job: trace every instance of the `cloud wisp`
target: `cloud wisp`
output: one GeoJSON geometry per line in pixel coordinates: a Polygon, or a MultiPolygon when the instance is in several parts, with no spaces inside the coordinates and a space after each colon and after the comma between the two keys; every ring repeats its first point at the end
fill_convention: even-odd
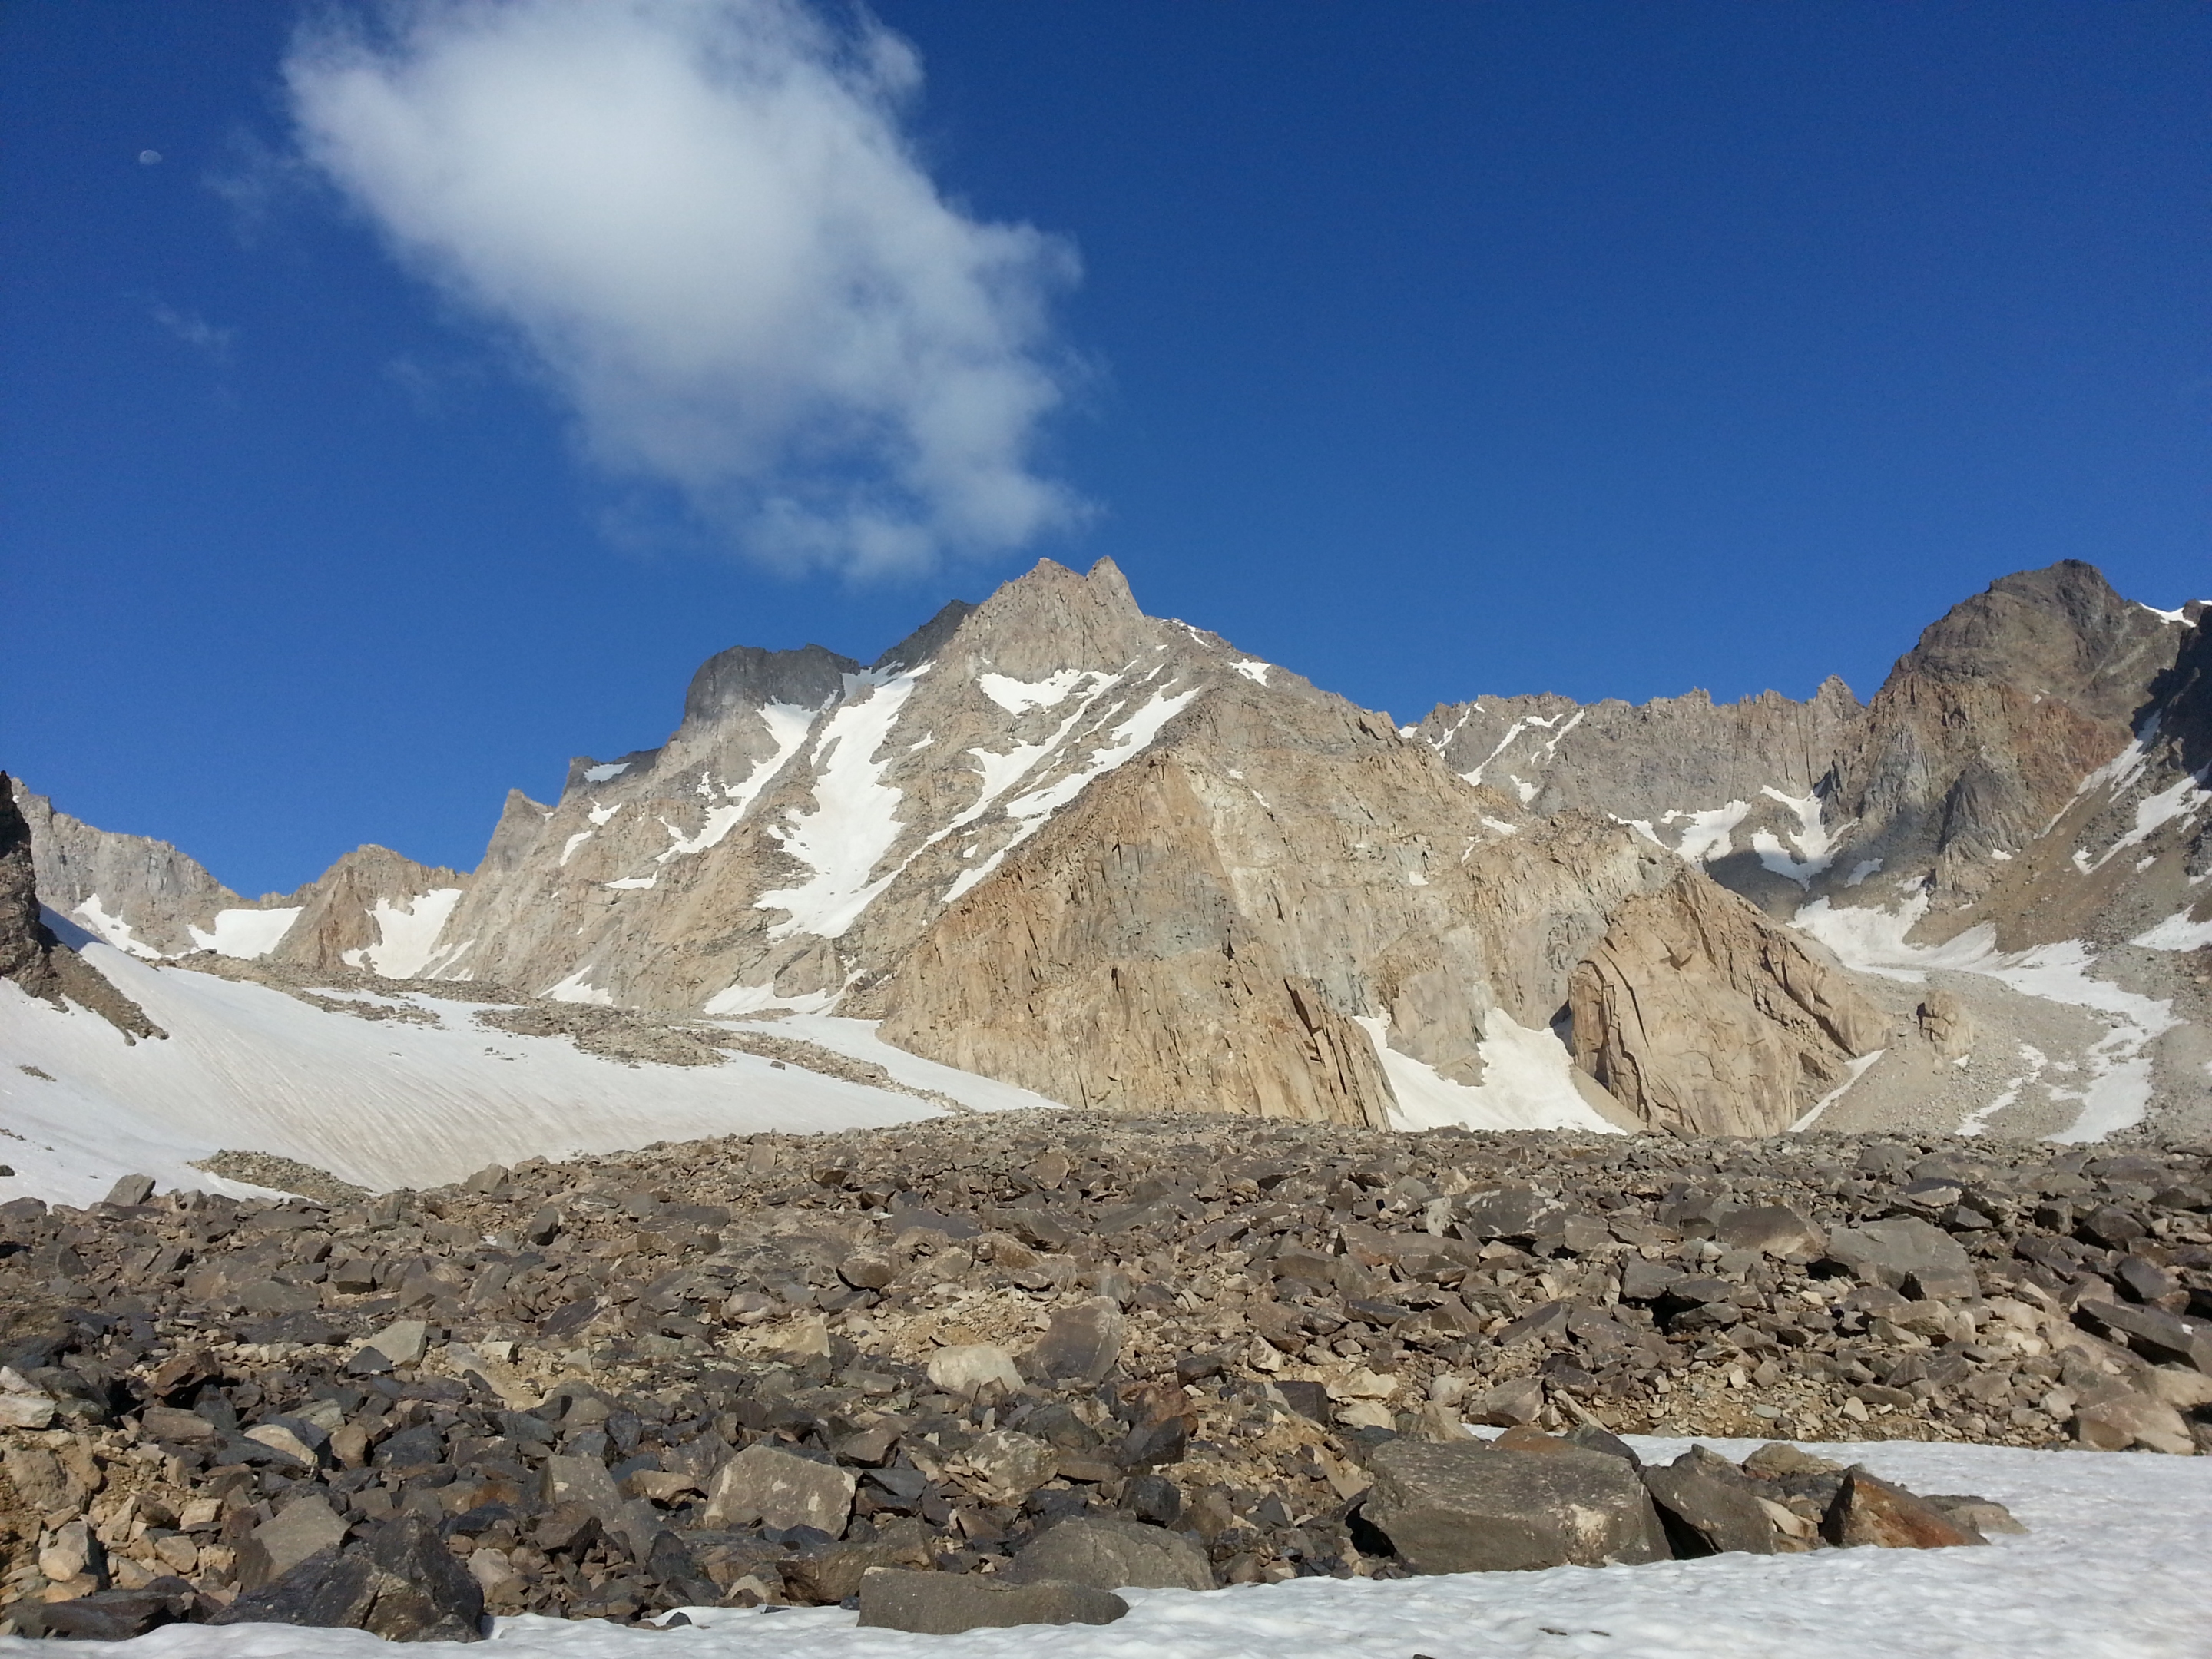
{"type": "Polygon", "coordinates": [[[941,557],[1006,550],[1077,520],[1082,505],[1033,461],[1039,425],[1064,398],[1067,370],[1052,337],[1048,303],[1077,274],[1070,246],[1026,225],[980,222],[941,196],[902,126],[921,77],[914,50],[869,19],[836,28],[797,0],[418,0],[299,36],[284,68],[301,152],[374,222],[404,262],[514,337],[573,411],[585,453],[611,475],[672,485],[702,519],[773,563],[866,575],[927,569],[941,557]]]}

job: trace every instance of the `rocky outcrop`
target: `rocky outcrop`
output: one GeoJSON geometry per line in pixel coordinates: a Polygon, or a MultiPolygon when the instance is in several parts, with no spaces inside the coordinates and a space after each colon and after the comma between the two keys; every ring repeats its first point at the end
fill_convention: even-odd
{"type": "Polygon", "coordinates": [[[373,843],[345,854],[315,882],[290,896],[299,911],[270,955],[272,961],[307,971],[361,967],[392,978],[412,978],[426,966],[452,906],[468,884],[469,877],[448,869],[424,866],[373,843]]]}
{"type": "Polygon", "coordinates": [[[164,1036],[139,1007],[58,938],[41,919],[30,828],[17,804],[17,787],[5,773],[0,773],[0,975],[29,994],[60,1008],[73,1002],[100,1015],[123,1033],[126,1043],[138,1037],[164,1036]]]}
{"type": "Polygon", "coordinates": [[[9,791],[15,807],[27,825],[40,898],[52,910],[87,927],[108,942],[147,956],[173,956],[199,949],[191,930],[211,928],[218,913],[248,902],[219,882],[198,862],[169,844],[151,838],[99,830],[53,808],[49,799],[31,792],[18,780],[10,780],[9,791]]]}
{"type": "Polygon", "coordinates": [[[1850,858],[1878,865],[1893,877],[1926,872],[1937,902],[1978,898],[1996,874],[1993,854],[2014,854],[2040,837],[2089,775],[2129,746],[2156,682],[2172,669],[2185,629],[2116,593],[2093,565],[2071,561],[2003,578],[1932,624],[1893,671],[1857,728],[1839,749],[1826,794],[1830,812],[1851,824],[1850,858]]]}
{"type": "Polygon", "coordinates": [[[1575,1060],[1650,1128],[1689,1134],[1766,1135],[1786,1130],[1824,1093],[1849,1077],[1849,1061],[1884,1047],[1889,1023],[1826,952],[1693,871],[1684,869],[1658,891],[1630,898],[1615,911],[1604,937],[1571,972],[1568,995],[1575,1060]]]}

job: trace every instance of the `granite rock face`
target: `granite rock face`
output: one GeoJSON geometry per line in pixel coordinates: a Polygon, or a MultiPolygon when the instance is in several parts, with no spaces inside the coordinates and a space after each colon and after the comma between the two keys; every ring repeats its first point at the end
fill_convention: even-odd
{"type": "Polygon", "coordinates": [[[1682,1133],[1759,1135],[1785,1131],[1826,1091],[1848,1078],[1850,1060],[1881,1049],[1888,1040],[1888,1023],[1826,951],[1795,934],[1686,866],[1659,891],[1631,898],[1616,909],[1605,935],[1574,969],[1568,987],[1575,1060],[1650,1127],[1682,1133]]]}

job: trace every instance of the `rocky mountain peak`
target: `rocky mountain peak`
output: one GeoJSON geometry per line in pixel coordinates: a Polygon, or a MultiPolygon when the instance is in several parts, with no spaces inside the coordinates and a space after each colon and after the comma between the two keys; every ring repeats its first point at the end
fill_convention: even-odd
{"type": "Polygon", "coordinates": [[[2173,629],[2157,613],[2118,594],[2094,565],[2068,559],[2048,567],[2005,576],[1979,594],[1963,601],[1924,630],[1915,647],[1897,663],[1885,690],[1912,679],[2012,686],[2035,696],[2058,697],[2097,721],[2130,721],[2142,704],[2145,681],[2172,658],[2173,629]]]}
{"type": "Polygon", "coordinates": [[[686,692],[682,724],[677,735],[725,720],[734,711],[752,711],[770,702],[817,707],[840,695],[844,677],[860,672],[860,664],[815,643],[793,650],[774,650],[743,645],[730,647],[708,659],[696,672],[686,692]]]}
{"type": "Polygon", "coordinates": [[[1019,680],[1040,680],[1058,672],[1119,672],[1158,642],[1159,624],[1139,610],[1120,570],[1109,560],[1102,560],[1084,575],[1047,558],[1015,580],[1002,586],[962,622],[954,638],[960,667],[965,672],[992,671],[1019,680]]]}

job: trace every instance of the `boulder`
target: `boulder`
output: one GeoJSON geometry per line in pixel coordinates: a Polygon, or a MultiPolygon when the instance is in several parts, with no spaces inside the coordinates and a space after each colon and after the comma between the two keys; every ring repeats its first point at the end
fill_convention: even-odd
{"type": "Polygon", "coordinates": [[[2124,1450],[2137,1446],[2172,1455],[2191,1455],[2197,1450],[2189,1424],[2173,1407],[2154,1397],[2115,1384],[2080,1402],[2072,1425],[2075,1439],[2083,1444],[2100,1450],[2124,1450]]]}
{"type": "Polygon", "coordinates": [[[1466,1420],[1484,1425],[1504,1427],[1535,1422],[1541,1415],[1545,1402],[1541,1382],[1532,1376],[1500,1382],[1466,1403],[1464,1410],[1466,1420]]]}
{"type": "Polygon", "coordinates": [[[1015,1584],[978,1576],[878,1567],[864,1574],[859,1593],[860,1626],[947,1636],[974,1629],[1041,1625],[1109,1624],[1126,1615],[1129,1605],[1116,1595],[1084,1584],[1048,1579],[1015,1584]]]}
{"type": "Polygon", "coordinates": [[[1979,1290],[1970,1256],[1954,1238],[1926,1221],[1913,1218],[1896,1218],[1834,1231],[1827,1242],[1826,1257],[1863,1282],[1932,1298],[1972,1297],[1979,1290]]]}
{"type": "Polygon", "coordinates": [[[237,1548],[237,1577],[241,1588],[251,1591],[281,1577],[309,1557],[325,1551],[334,1551],[343,1542],[348,1529],[345,1522],[320,1498],[303,1497],[286,1504],[273,1518],[258,1526],[237,1548]]]}
{"type": "Polygon", "coordinates": [[[1115,1519],[1086,1517],[1065,1520],[1048,1529],[1020,1551],[1003,1577],[1014,1583],[1060,1580],[1109,1590],[1128,1587],[1207,1590],[1215,1587],[1205,1550],[1189,1538],[1162,1528],[1115,1519]]]}
{"type": "Polygon", "coordinates": [[[930,1357],[927,1369],[931,1382],[947,1393],[963,1397],[973,1395],[988,1384],[994,1384],[1011,1393],[1018,1393],[1024,1384],[1006,1349],[994,1344],[975,1344],[942,1347],[930,1357]]]}
{"type": "Polygon", "coordinates": [[[1124,1321],[1120,1310],[1111,1300],[1101,1297],[1056,1313],[1029,1357],[1030,1371],[1041,1380],[1080,1383],[1089,1388],[1103,1382],[1118,1361],[1123,1340],[1124,1321]]]}
{"type": "Polygon", "coordinates": [[[1701,1446],[1694,1446],[1668,1466],[1644,1468],[1642,1480],[1661,1511],[1679,1557],[1726,1552],[1770,1553],[1776,1552],[1775,1526],[1748,1479],[1735,1465],[1701,1446]]]}
{"type": "Polygon", "coordinates": [[[1013,1431],[998,1430],[981,1436],[963,1454],[978,1493],[987,1504],[1016,1504],[1056,1475],[1060,1455],[1054,1448],[1036,1438],[1013,1431]]]}
{"type": "Polygon", "coordinates": [[[1988,1541],[1960,1516],[1950,1515],[1911,1493],[1880,1480],[1861,1466],[1852,1466],[1846,1473],[1821,1522],[1821,1534],[1829,1544],[1841,1547],[1869,1547],[1925,1548],[1984,1544],[1988,1541]]]}
{"type": "Polygon", "coordinates": [[[1401,1561],[1417,1573],[1539,1569],[1564,1565],[1596,1565],[1659,1560],[1671,1557],[1663,1527],[1637,1471],[1617,1457],[1565,1444],[1543,1453],[1495,1449],[1472,1441],[1455,1446],[1401,1438],[1377,1446],[1368,1460],[1373,1485],[1364,1508],[1364,1519],[1387,1537],[1401,1561]]]}
{"type": "Polygon", "coordinates": [[[2076,1320],[2117,1341],[2131,1346],[2154,1361],[2184,1364],[2205,1375],[2212,1375],[2212,1320],[2185,1317],[2152,1307],[2130,1305],[2101,1298],[2081,1301],[2076,1310],[2076,1320]]]}
{"type": "Polygon", "coordinates": [[[842,1534],[849,1521],[857,1479],[851,1471],[762,1443],[747,1448],[726,1462],[714,1477],[704,1510],[704,1525],[721,1529],[757,1525],[781,1530],[802,1526],[813,1528],[834,1538],[842,1534]]]}
{"type": "Polygon", "coordinates": [[[475,1641],[483,1635],[483,1590],[467,1566],[453,1555],[431,1522],[410,1514],[382,1528],[366,1543],[342,1554],[333,1548],[318,1552],[265,1586],[243,1595],[209,1622],[219,1624],[276,1623],[305,1626],[362,1629],[391,1641],[475,1641]]]}
{"type": "Polygon", "coordinates": [[[164,1577],[138,1589],[100,1591],[63,1602],[16,1601],[4,1610],[19,1636],[33,1640],[55,1639],[122,1641],[187,1617],[194,1599],[190,1586],[179,1578],[164,1577]]]}
{"type": "Polygon", "coordinates": [[[1715,1239],[1725,1248],[1758,1251],[1776,1257],[1802,1255],[1818,1257],[1828,1248],[1828,1234],[1789,1206],[1756,1206],[1730,1211],[1717,1219],[1715,1239]]]}
{"type": "Polygon", "coordinates": [[[128,1207],[143,1205],[152,1195],[155,1184],[154,1177],[142,1174],[123,1176],[113,1183],[105,1200],[108,1204],[128,1207]]]}
{"type": "Polygon", "coordinates": [[[1468,1240],[1533,1242],[1540,1224],[1551,1212],[1562,1207],[1557,1200],[1538,1194],[1532,1187],[1516,1186],[1471,1194],[1461,1201],[1461,1234],[1468,1240]]]}

